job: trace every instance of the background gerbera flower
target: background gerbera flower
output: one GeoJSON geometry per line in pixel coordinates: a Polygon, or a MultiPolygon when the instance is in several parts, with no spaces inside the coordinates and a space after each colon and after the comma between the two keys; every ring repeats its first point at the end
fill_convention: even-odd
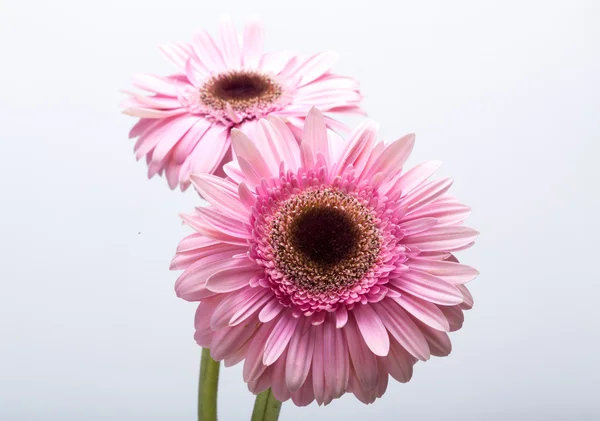
{"type": "MultiPolygon", "coordinates": [[[[329,51],[304,57],[288,53],[263,53],[263,26],[257,21],[248,22],[240,39],[230,19],[223,19],[219,29],[219,38],[213,39],[207,31],[198,32],[190,43],[175,43],[161,46],[161,50],[178,69],[178,73],[168,76],[141,74],[133,78],[133,85],[151,94],[125,91],[131,96],[123,103],[125,113],[140,119],[130,132],[130,138],[138,138],[134,148],[137,160],[146,156],[149,178],[157,174],[165,175],[169,185],[173,189],[179,184],[182,189],[189,187],[189,173],[218,173],[224,163],[230,160],[231,131],[234,127],[253,135],[258,118],[273,115],[281,117],[295,135],[300,135],[306,113],[312,105],[327,113],[361,112],[360,106],[361,96],[358,83],[354,79],[330,73],[338,58],[337,53],[329,51]]],[[[331,128],[344,129],[344,125],[327,115],[324,120],[331,128]]]]}
{"type": "Polygon", "coordinates": [[[423,163],[406,172],[401,171],[414,145],[414,135],[408,135],[388,145],[377,141],[377,127],[372,121],[360,125],[344,144],[338,136],[328,131],[322,114],[313,108],[307,118],[300,146],[287,126],[277,118],[260,119],[254,141],[239,131],[233,131],[233,147],[237,160],[223,167],[230,180],[208,175],[191,176],[193,184],[210,205],[182,218],[197,232],[181,241],[171,269],[185,269],[174,286],[179,297],[191,301],[200,301],[195,318],[196,342],[211,349],[212,357],[230,366],[244,360],[243,376],[254,394],[271,387],[277,400],[291,399],[299,406],[314,401],[325,405],[349,391],[364,403],[371,403],[385,392],[389,375],[401,383],[410,380],[414,362],[450,354],[451,346],[447,332],[461,328],[464,310],[472,307],[472,297],[464,284],[479,272],[454,260],[453,253],[471,246],[478,232],[461,224],[471,210],[447,194],[451,179],[427,180],[440,165],[437,161],[423,163]]]}

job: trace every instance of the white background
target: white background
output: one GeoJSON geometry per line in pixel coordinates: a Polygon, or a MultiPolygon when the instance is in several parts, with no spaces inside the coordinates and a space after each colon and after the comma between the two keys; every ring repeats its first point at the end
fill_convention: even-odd
{"type": "MultiPolygon", "coordinates": [[[[600,54],[600,1],[307,1],[77,0],[29,1],[1,0],[0,17],[0,419],[4,421],[55,420],[194,420],[199,351],[192,338],[194,305],[176,298],[172,288],[177,275],[167,270],[177,242],[189,232],[176,216],[201,203],[194,192],[171,192],[162,179],[146,181],[144,164],[135,162],[127,133],[134,120],[120,113],[119,104],[134,72],[166,73],[174,70],[155,48],[161,42],[189,39],[195,29],[205,27],[214,32],[220,15],[229,13],[240,27],[247,16],[260,15],[267,24],[267,50],[291,49],[306,52],[335,49],[343,55],[336,71],[361,79],[370,117],[380,122],[383,138],[390,140],[408,132],[417,132],[417,145],[411,163],[437,158],[446,162],[441,174],[454,177],[453,193],[474,209],[468,223],[483,233],[475,248],[459,257],[480,269],[482,275],[470,284],[476,301],[462,330],[452,335],[454,348],[450,357],[419,363],[410,384],[391,383],[384,398],[367,407],[349,395],[325,408],[284,405],[281,421],[306,420],[591,420],[600,418],[599,230],[600,54]]],[[[241,381],[241,366],[223,371],[220,393],[221,421],[249,419],[253,399],[241,381]]]]}

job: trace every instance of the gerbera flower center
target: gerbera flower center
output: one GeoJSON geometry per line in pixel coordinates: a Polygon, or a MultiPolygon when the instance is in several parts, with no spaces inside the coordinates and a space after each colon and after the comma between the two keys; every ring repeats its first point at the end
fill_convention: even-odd
{"type": "Polygon", "coordinates": [[[200,89],[200,100],[207,106],[216,110],[223,110],[229,105],[233,110],[245,112],[254,107],[268,106],[277,100],[281,96],[282,90],[281,86],[270,76],[256,72],[242,71],[233,71],[219,74],[210,78],[200,89]]]}
{"type": "Polygon", "coordinates": [[[269,225],[269,242],[278,271],[298,288],[315,292],[329,291],[351,286],[362,279],[371,269],[376,261],[380,250],[380,236],[373,211],[355,196],[335,189],[327,188],[323,189],[305,191],[284,201],[274,214],[269,225]]]}
{"type": "Polygon", "coordinates": [[[308,259],[316,264],[325,266],[337,264],[354,252],[360,234],[358,228],[347,213],[337,208],[327,207],[314,207],[304,211],[294,220],[290,228],[290,239],[293,246],[308,259]]]}

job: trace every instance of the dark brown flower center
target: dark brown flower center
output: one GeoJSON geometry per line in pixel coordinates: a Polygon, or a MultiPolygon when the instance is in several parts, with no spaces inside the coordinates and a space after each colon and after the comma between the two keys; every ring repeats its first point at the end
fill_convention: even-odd
{"type": "Polygon", "coordinates": [[[233,110],[238,111],[247,112],[254,107],[268,106],[274,102],[281,96],[282,92],[281,86],[271,77],[267,75],[255,72],[245,71],[233,71],[225,73],[218,74],[210,78],[200,90],[200,100],[207,106],[213,109],[219,110],[223,110],[229,105],[233,110]]]}
{"type": "Polygon", "coordinates": [[[337,264],[355,251],[360,235],[358,228],[346,212],[336,208],[326,207],[310,208],[299,215],[292,223],[290,233],[291,244],[302,254],[316,264],[326,266],[337,264]]]}
{"type": "Polygon", "coordinates": [[[270,86],[269,81],[257,74],[247,73],[235,73],[217,80],[213,88],[215,95],[222,99],[227,101],[236,100],[247,100],[256,98],[262,96],[269,90],[270,86]]]}
{"type": "Polygon", "coordinates": [[[292,197],[282,203],[269,222],[269,242],[277,270],[297,287],[315,292],[323,292],[350,286],[361,280],[373,266],[379,256],[380,246],[380,236],[373,212],[359,198],[337,190],[327,188],[316,190],[308,190],[292,197]]]}

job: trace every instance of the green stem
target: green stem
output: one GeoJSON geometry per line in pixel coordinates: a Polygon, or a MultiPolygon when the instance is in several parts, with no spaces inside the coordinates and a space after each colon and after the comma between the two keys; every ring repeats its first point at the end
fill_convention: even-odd
{"type": "Polygon", "coordinates": [[[274,397],[270,389],[269,389],[257,395],[252,415],[251,421],[278,421],[282,403],[274,397]]]}
{"type": "Polygon", "coordinates": [[[200,373],[198,395],[198,421],[217,421],[217,394],[220,363],[212,359],[208,348],[203,348],[202,352],[200,373]]]}

